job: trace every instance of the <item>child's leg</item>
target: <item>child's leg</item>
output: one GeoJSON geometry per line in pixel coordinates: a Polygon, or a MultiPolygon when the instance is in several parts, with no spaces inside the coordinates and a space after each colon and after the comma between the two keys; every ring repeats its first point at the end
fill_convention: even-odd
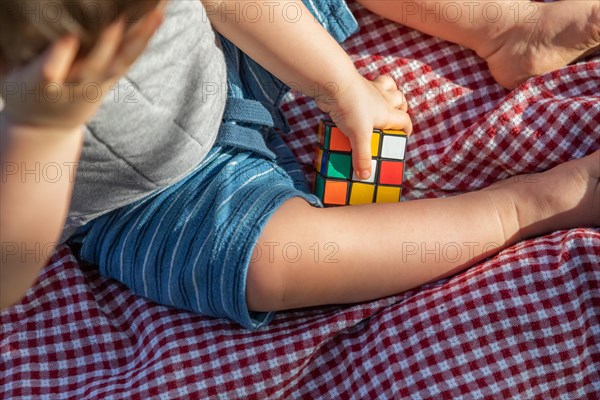
{"type": "Polygon", "coordinates": [[[418,1],[402,0],[357,0],[364,6],[374,12],[392,20],[423,32],[470,48],[487,61],[492,75],[503,87],[512,88],[532,76],[538,75],[564,66],[600,48],[600,3],[596,0],[566,0],[549,3],[538,3],[527,0],[470,2],[454,2],[435,0],[418,1]]]}
{"type": "Polygon", "coordinates": [[[527,176],[527,179],[510,179],[484,190],[450,198],[421,200],[396,204],[382,204],[323,209],[312,208],[300,199],[288,200],[269,220],[255,248],[247,278],[246,297],[250,310],[269,311],[317,305],[359,302],[395,294],[433,280],[458,272],[524,238],[572,227],[600,225],[600,151],[583,159],[569,162],[544,173],[527,176]]]}

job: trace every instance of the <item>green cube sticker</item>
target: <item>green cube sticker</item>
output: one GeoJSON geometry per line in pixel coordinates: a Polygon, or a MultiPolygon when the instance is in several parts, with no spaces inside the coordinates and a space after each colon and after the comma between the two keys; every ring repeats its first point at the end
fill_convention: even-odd
{"type": "Polygon", "coordinates": [[[350,155],[340,154],[330,154],[328,162],[327,171],[327,175],[328,177],[344,179],[351,179],[351,174],[352,160],[350,155]]]}

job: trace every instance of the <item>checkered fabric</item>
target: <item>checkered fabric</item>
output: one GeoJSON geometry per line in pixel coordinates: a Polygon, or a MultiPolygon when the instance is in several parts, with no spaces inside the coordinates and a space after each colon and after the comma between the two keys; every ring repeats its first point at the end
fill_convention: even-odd
{"type": "MultiPolygon", "coordinates": [[[[574,229],[524,241],[458,275],[397,296],[355,305],[321,307],[280,313],[268,327],[253,333],[225,320],[202,317],[160,306],[131,294],[123,285],[100,276],[94,267],[78,264],[68,247],[60,247],[22,303],[0,313],[0,398],[125,399],[298,399],[425,399],[600,399],[600,230],[574,229]]],[[[495,85],[483,62],[471,52],[385,21],[352,4],[362,30],[344,45],[362,73],[372,78],[385,72],[395,77],[408,96],[416,131],[410,139],[406,176],[406,199],[444,196],[481,188],[499,179],[519,173],[543,170],[572,158],[581,157],[600,147],[600,96],[600,55],[530,81],[510,93],[495,85]]],[[[291,95],[285,106],[294,134],[286,139],[309,170],[317,122],[321,115],[311,101],[291,95]]]]}

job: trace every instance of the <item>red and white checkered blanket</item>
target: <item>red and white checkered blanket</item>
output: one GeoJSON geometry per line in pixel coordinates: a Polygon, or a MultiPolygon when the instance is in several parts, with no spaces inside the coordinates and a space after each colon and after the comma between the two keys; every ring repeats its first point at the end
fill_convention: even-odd
{"type": "MultiPolygon", "coordinates": [[[[596,229],[573,229],[522,242],[456,276],[390,298],[349,306],[330,306],[280,313],[269,327],[252,333],[227,320],[206,318],[160,306],[131,294],[122,284],[99,276],[95,268],[78,264],[67,247],[60,247],[22,303],[0,313],[0,398],[128,399],[231,398],[336,398],[420,398],[579,399],[600,397],[600,231],[596,229]]],[[[509,93],[495,84],[482,61],[470,51],[383,20],[352,4],[362,29],[344,45],[362,73],[370,77],[389,72],[408,95],[415,131],[409,142],[405,199],[445,196],[481,188],[497,180],[519,173],[543,170],[569,159],[582,157],[600,147],[600,56],[540,77],[509,93]]],[[[293,97],[284,107],[295,133],[288,141],[309,169],[319,112],[311,101],[293,97]]]]}

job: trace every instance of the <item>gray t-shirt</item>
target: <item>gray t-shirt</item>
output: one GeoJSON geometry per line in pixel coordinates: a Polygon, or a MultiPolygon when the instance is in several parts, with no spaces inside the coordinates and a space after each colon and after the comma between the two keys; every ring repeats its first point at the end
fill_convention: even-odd
{"type": "Polygon", "coordinates": [[[165,188],[189,174],[208,153],[216,139],[226,101],[227,85],[224,57],[201,2],[197,0],[179,0],[170,2],[166,11],[165,19],[146,50],[107,96],[97,114],[86,126],[84,144],[77,172],[70,209],[62,240],[66,240],[76,228],[101,215],[141,199],[149,194],[165,188]]]}

